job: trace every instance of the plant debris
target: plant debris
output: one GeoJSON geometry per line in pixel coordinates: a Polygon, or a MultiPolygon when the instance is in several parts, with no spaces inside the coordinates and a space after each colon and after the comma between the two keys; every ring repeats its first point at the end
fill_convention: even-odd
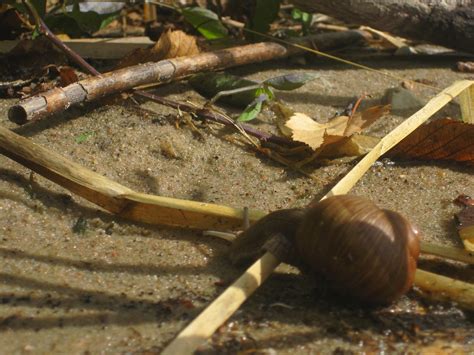
{"type": "Polygon", "coordinates": [[[159,61],[159,60],[199,54],[200,52],[196,37],[188,34],[180,30],[173,31],[169,30],[162,34],[156,44],[149,48],[145,49],[138,49],[132,52],[122,59],[117,66],[117,68],[121,68],[147,62],[159,61]]]}
{"type": "MultiPolygon", "coordinates": [[[[343,115],[334,118],[325,123],[319,123],[303,113],[295,112],[291,112],[291,110],[280,107],[275,111],[277,115],[278,124],[283,134],[292,138],[293,140],[305,143],[315,150],[329,146],[331,146],[333,151],[339,146],[346,144],[349,138],[354,136],[380,118],[388,113],[390,109],[390,105],[380,105],[371,107],[361,112],[354,113],[350,116],[343,115]]],[[[378,141],[375,137],[372,142],[378,141]]],[[[353,143],[357,141],[356,138],[353,143]]]]}
{"type": "Polygon", "coordinates": [[[394,159],[439,160],[444,160],[453,161],[473,166],[474,164],[474,125],[455,120],[448,118],[433,121],[418,128],[385,155],[387,157],[394,159]]]}

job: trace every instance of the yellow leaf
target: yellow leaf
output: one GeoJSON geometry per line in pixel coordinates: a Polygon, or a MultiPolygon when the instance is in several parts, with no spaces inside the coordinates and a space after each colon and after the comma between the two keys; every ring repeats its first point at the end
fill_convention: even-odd
{"type": "Polygon", "coordinates": [[[346,116],[339,116],[324,124],[319,123],[315,121],[308,116],[302,113],[296,113],[286,122],[285,126],[291,130],[293,140],[299,141],[308,144],[311,148],[315,150],[321,146],[325,140],[325,136],[342,136],[347,125],[348,117],[346,116]]]}
{"type": "Polygon", "coordinates": [[[290,129],[285,126],[286,122],[296,113],[292,109],[285,104],[279,101],[273,101],[269,103],[269,108],[274,112],[277,125],[283,135],[287,137],[292,137],[292,133],[291,129],[290,129]]]}
{"type": "Polygon", "coordinates": [[[343,137],[339,140],[333,143],[328,144],[321,147],[321,151],[318,157],[325,158],[335,158],[343,156],[359,156],[367,154],[381,139],[369,136],[362,135],[356,134],[350,137],[343,137]]]}

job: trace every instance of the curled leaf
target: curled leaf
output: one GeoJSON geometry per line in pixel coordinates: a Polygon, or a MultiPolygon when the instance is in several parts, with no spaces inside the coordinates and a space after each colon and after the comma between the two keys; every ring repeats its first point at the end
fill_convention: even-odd
{"type": "Polygon", "coordinates": [[[361,112],[357,112],[351,116],[348,121],[347,126],[344,132],[344,136],[349,136],[355,133],[359,133],[364,129],[368,127],[382,116],[387,115],[390,111],[390,105],[380,105],[371,107],[361,112]]]}
{"type": "Polygon", "coordinates": [[[197,44],[195,37],[187,34],[181,30],[173,31],[169,30],[161,35],[158,41],[152,47],[143,49],[140,48],[132,52],[123,58],[118,65],[118,68],[121,68],[142,63],[177,57],[188,56],[200,53],[200,50],[197,44]]]}

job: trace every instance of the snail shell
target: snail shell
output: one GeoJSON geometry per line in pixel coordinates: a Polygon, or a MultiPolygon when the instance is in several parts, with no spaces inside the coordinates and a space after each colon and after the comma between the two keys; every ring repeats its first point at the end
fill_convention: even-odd
{"type": "Polygon", "coordinates": [[[310,271],[323,275],[339,293],[345,293],[358,300],[368,303],[381,304],[391,302],[408,291],[413,284],[419,250],[418,232],[412,224],[397,212],[381,209],[369,200],[358,196],[345,195],[330,197],[320,202],[314,202],[303,209],[293,209],[276,211],[264,217],[239,236],[231,248],[231,255],[235,263],[250,257],[257,257],[264,250],[270,251],[281,260],[297,266],[304,271],[310,271]]]}
{"type": "Polygon", "coordinates": [[[407,292],[413,285],[419,251],[418,230],[405,218],[397,212],[381,209],[369,200],[355,196],[344,195],[331,197],[317,203],[311,204],[306,210],[306,214],[296,233],[295,244],[298,253],[310,269],[323,275],[341,292],[345,292],[352,297],[370,303],[388,303],[407,292]]]}

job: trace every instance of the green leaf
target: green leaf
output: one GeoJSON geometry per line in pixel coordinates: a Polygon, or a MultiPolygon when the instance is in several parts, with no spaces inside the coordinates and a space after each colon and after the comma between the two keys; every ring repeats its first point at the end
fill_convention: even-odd
{"type": "Polygon", "coordinates": [[[313,74],[306,73],[297,73],[289,74],[271,78],[264,81],[263,83],[265,86],[269,86],[274,88],[278,90],[290,91],[298,88],[302,86],[307,82],[316,78],[317,76],[313,74]]]}
{"type": "MultiPolygon", "coordinates": [[[[270,27],[270,24],[277,18],[280,6],[280,0],[257,0],[254,13],[250,21],[249,28],[254,31],[263,33],[267,33],[270,27]]],[[[248,36],[251,39],[257,39],[260,37],[257,35],[249,33],[248,36]]]]}
{"type": "Polygon", "coordinates": [[[312,14],[302,11],[296,8],[295,7],[292,11],[291,15],[293,19],[301,23],[303,32],[304,35],[308,34],[312,21],[312,14]]]}
{"type": "Polygon", "coordinates": [[[32,38],[33,40],[39,37],[42,34],[39,31],[38,27],[36,25],[35,28],[32,33],[32,38]]]}
{"type": "Polygon", "coordinates": [[[268,100],[268,99],[267,95],[263,94],[261,94],[249,105],[246,108],[242,113],[237,119],[237,121],[242,122],[244,122],[252,120],[257,117],[260,112],[261,112],[262,106],[263,103],[268,100]]]}
{"type": "Polygon", "coordinates": [[[92,132],[84,132],[75,138],[76,143],[80,144],[86,141],[91,137],[92,137],[94,133],[92,132]]]}
{"type": "Polygon", "coordinates": [[[258,97],[262,95],[266,95],[268,99],[269,100],[273,100],[275,99],[275,95],[273,91],[270,87],[266,86],[262,86],[264,87],[257,89],[256,93],[256,97],[258,97]]]}
{"type": "Polygon", "coordinates": [[[227,29],[220,21],[218,15],[211,11],[207,9],[199,7],[187,7],[182,10],[182,14],[186,20],[206,38],[210,40],[223,38],[227,37],[228,33],[227,29]]]}
{"type": "Polygon", "coordinates": [[[85,33],[90,34],[97,31],[118,17],[120,11],[106,14],[99,14],[93,11],[81,12],[77,6],[75,5],[72,12],[66,12],[55,14],[50,16],[46,16],[45,21],[48,26],[53,30],[58,32],[65,33],[72,37],[79,37],[85,33]]]}
{"type": "MultiPolygon", "coordinates": [[[[223,73],[214,73],[202,73],[192,76],[188,81],[191,86],[200,94],[205,97],[210,99],[222,91],[232,90],[256,85],[258,83],[250,80],[244,79],[234,75],[223,73]]],[[[261,89],[253,89],[251,90],[245,91],[230,95],[221,97],[218,101],[240,108],[247,106],[261,93],[261,89]]]]}

